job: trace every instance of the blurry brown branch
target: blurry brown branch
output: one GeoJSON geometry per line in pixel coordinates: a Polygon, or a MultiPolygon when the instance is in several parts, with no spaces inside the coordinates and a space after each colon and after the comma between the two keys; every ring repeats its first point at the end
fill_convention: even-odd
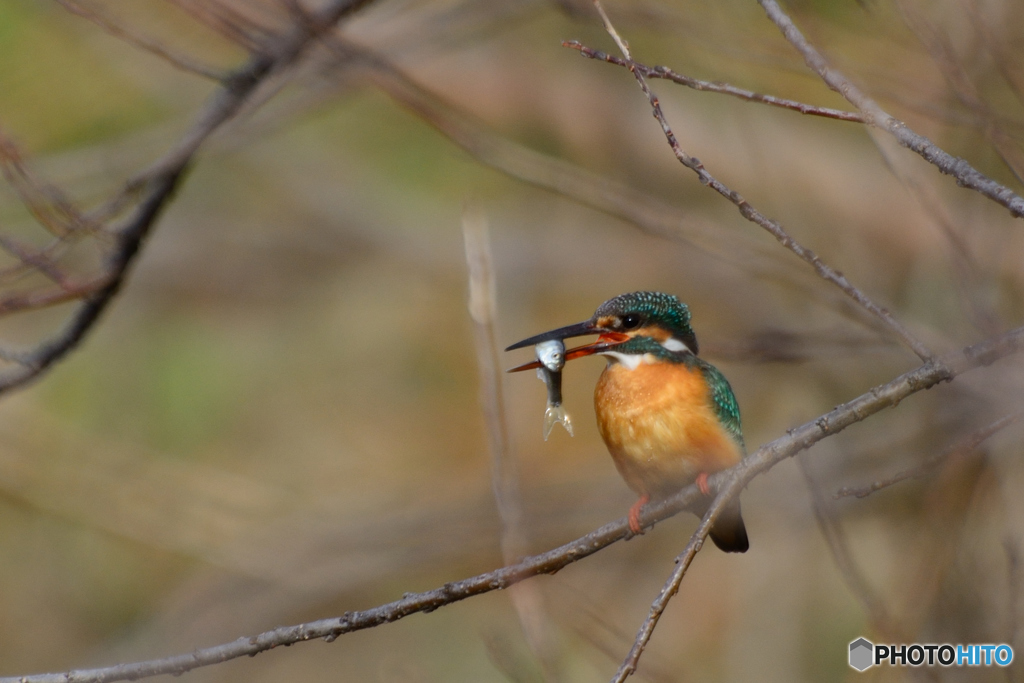
{"type": "Polygon", "coordinates": [[[180,54],[149,38],[137,35],[95,10],[72,0],[55,0],[62,6],[70,12],[92,22],[111,35],[120,39],[138,48],[151,53],[184,71],[217,81],[223,81],[227,75],[186,55],[180,54]]]}
{"type": "Polygon", "coordinates": [[[705,81],[680,74],[665,66],[648,67],[638,62],[631,62],[599,50],[590,48],[574,40],[563,41],[562,46],[577,50],[585,57],[629,68],[633,68],[648,78],[658,78],[672,81],[695,90],[730,95],[746,101],[750,101],[795,111],[802,114],[818,116],[840,120],[861,123],[865,122],[863,116],[857,113],[813,105],[739,88],[728,83],[705,81]]]}
{"type": "Polygon", "coordinates": [[[743,217],[769,232],[784,246],[810,265],[820,277],[840,288],[845,294],[888,326],[922,361],[933,358],[932,352],[884,308],[878,305],[854,285],[840,272],[833,269],[822,261],[815,253],[804,247],[788,234],[781,224],[761,214],[740,195],[710,174],[698,159],[687,154],[682,148],[662,111],[659,100],[650,88],[644,75],[636,67],[625,41],[619,36],[599,1],[594,0],[594,4],[601,16],[606,29],[618,45],[640,87],[645,94],[675,156],[682,164],[696,173],[701,183],[710,187],[735,205],[743,217]]]}
{"type": "Polygon", "coordinates": [[[21,292],[13,292],[0,295],[0,316],[11,313],[38,309],[56,305],[88,296],[97,292],[109,284],[109,279],[102,277],[82,283],[75,283],[64,281],[60,283],[60,288],[40,291],[36,290],[21,292]]]}
{"type": "MultiPolygon", "coordinates": [[[[470,206],[465,208],[462,221],[469,280],[469,311],[474,324],[474,338],[480,377],[480,402],[486,423],[491,464],[492,489],[502,526],[500,542],[503,562],[508,566],[527,554],[528,538],[519,485],[519,471],[510,449],[498,345],[494,324],[497,314],[495,277],[487,220],[478,208],[470,206]]],[[[529,646],[546,671],[553,672],[557,664],[541,595],[534,585],[515,585],[510,591],[510,598],[529,646]]]]}
{"type": "Polygon", "coordinates": [[[502,546],[504,560],[508,563],[522,555],[526,543],[518,481],[518,471],[508,449],[508,430],[505,419],[506,414],[501,383],[500,359],[494,326],[496,314],[494,273],[487,226],[484,217],[474,208],[466,208],[463,217],[463,232],[469,277],[469,311],[474,324],[474,337],[480,376],[480,401],[487,427],[491,466],[492,488],[503,529],[502,546]]]}
{"type": "Polygon", "coordinates": [[[55,283],[63,287],[67,287],[67,276],[59,267],[50,254],[54,246],[61,244],[63,240],[58,239],[50,245],[38,250],[23,244],[9,236],[0,234],[0,248],[18,259],[18,264],[7,270],[0,270],[0,279],[12,276],[16,277],[22,273],[34,270],[43,274],[55,283]]]}
{"type": "Polygon", "coordinates": [[[312,44],[334,28],[339,21],[373,0],[336,0],[308,17],[308,21],[296,23],[289,32],[268,49],[254,53],[246,63],[228,77],[219,91],[212,96],[189,131],[171,150],[128,183],[129,188],[148,177],[185,164],[205,141],[225,122],[236,115],[264,82],[272,75],[295,63],[312,44]]]}
{"type": "MultiPolygon", "coordinates": [[[[87,293],[81,304],[73,314],[60,332],[27,352],[18,353],[15,357],[19,367],[0,375],[0,393],[18,387],[32,380],[78,345],[119,290],[134,259],[138,253],[144,240],[164,207],[171,197],[185,168],[155,178],[147,196],[127,223],[117,231],[117,245],[108,257],[107,266],[102,288],[87,293]]],[[[24,307],[31,307],[32,301],[26,299],[24,307]]]]}
{"type": "Polygon", "coordinates": [[[961,458],[971,453],[983,442],[998,432],[1018,422],[1024,416],[1024,412],[1017,412],[1002,417],[968,435],[945,450],[927,459],[919,465],[902,470],[884,479],[877,480],[871,484],[858,487],[842,487],[834,494],[834,498],[853,496],[863,498],[877,491],[908,479],[921,477],[933,468],[951,459],[961,458]]]}
{"type": "Polygon", "coordinates": [[[975,169],[965,160],[951,155],[889,114],[841,73],[831,66],[824,57],[803,35],[775,0],[758,0],[769,18],[803,57],[806,64],[832,89],[844,97],[864,115],[866,124],[885,130],[893,135],[900,145],[915,152],[938,168],[940,172],[953,176],[959,185],[972,189],[1007,208],[1014,217],[1024,217],[1024,199],[1009,188],[993,180],[975,169]]]}
{"type": "Polygon", "coordinates": [[[11,185],[25,206],[42,227],[54,235],[61,238],[88,225],[81,213],[60,188],[40,180],[29,168],[16,144],[4,131],[0,128],[0,168],[7,183],[11,185]]]}
{"type": "MultiPolygon", "coordinates": [[[[321,9],[287,35],[270,52],[253,54],[247,63],[227,78],[200,113],[193,125],[175,147],[149,168],[129,181],[124,191],[110,201],[99,216],[113,215],[141,191],[134,214],[122,226],[109,231],[113,241],[100,274],[77,286],[62,285],[58,290],[17,293],[0,300],[0,313],[7,313],[81,299],[81,303],[57,334],[25,352],[4,352],[4,359],[15,360],[18,366],[0,375],[0,393],[21,386],[35,378],[78,345],[120,289],[134,260],[161,212],[165,208],[198,149],[223,123],[233,117],[267,77],[298,59],[309,45],[351,12],[366,4],[368,0],[337,0],[321,9]]],[[[0,160],[6,177],[41,224],[59,237],[93,223],[93,219],[86,219],[62,193],[36,180],[27,169],[13,142],[0,135],[0,160]]],[[[53,265],[35,267],[54,278],[53,265]]],[[[33,265],[31,260],[21,260],[26,265],[33,265]]]]}
{"type": "MultiPolygon", "coordinates": [[[[244,656],[252,656],[274,648],[319,639],[331,641],[344,634],[389,623],[418,612],[430,613],[438,608],[480,594],[503,589],[532,576],[551,574],[620,540],[631,537],[627,518],[621,518],[563,546],[505,567],[423,592],[406,594],[402,599],[363,611],[349,612],[343,616],[274,629],[257,635],[171,657],[89,670],[0,678],[0,683],[105,683],[168,674],[178,674],[244,656]]],[[[1024,348],[1024,326],[930,361],[798,427],[755,451],[734,468],[711,475],[708,481],[716,496],[677,562],[677,568],[657,598],[617,679],[622,680],[633,672],[663,610],[676,591],[688,567],[726,503],[739,494],[750,481],[782,461],[884,409],[895,406],[908,397],[975,368],[988,365],[1024,348]]],[[[645,529],[689,507],[703,495],[694,484],[663,502],[643,508],[640,522],[645,529]]]]}

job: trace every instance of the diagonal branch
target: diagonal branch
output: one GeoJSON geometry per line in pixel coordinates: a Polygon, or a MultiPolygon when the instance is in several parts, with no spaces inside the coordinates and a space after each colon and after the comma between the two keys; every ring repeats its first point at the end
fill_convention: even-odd
{"type": "Polygon", "coordinates": [[[806,64],[832,89],[844,97],[864,115],[867,124],[882,129],[893,135],[900,145],[915,152],[938,168],[940,172],[953,176],[958,184],[976,191],[1008,209],[1014,217],[1024,217],[1024,198],[975,169],[965,160],[951,155],[889,114],[841,73],[829,65],[826,59],[803,35],[775,0],[758,0],[770,20],[778,27],[785,37],[803,57],[806,64]]]}
{"type": "Polygon", "coordinates": [[[933,358],[932,352],[884,308],[878,305],[854,285],[840,272],[833,269],[822,261],[814,252],[804,247],[785,231],[781,224],[761,214],[739,194],[710,174],[698,159],[687,154],[682,148],[665,117],[657,97],[651,90],[644,76],[633,61],[627,44],[618,34],[598,0],[593,1],[602,19],[606,29],[623,53],[636,80],[650,102],[654,116],[658,121],[675,156],[682,164],[696,173],[702,184],[710,187],[735,205],[743,217],[769,232],[784,246],[810,265],[820,277],[840,288],[849,297],[884,323],[920,358],[927,361],[933,358]]]}
{"type": "Polygon", "coordinates": [[[225,75],[214,68],[191,58],[186,55],[175,52],[152,39],[134,34],[103,15],[97,11],[83,6],[73,0],[55,0],[69,12],[94,23],[108,33],[138,48],[156,55],[178,69],[216,81],[224,80],[225,75]]]}
{"type": "MultiPolygon", "coordinates": [[[[864,117],[858,113],[818,106],[743,89],[727,83],[706,81],[680,74],[665,66],[648,67],[637,62],[631,62],[634,69],[648,78],[656,78],[668,80],[695,90],[729,95],[744,100],[764,104],[794,111],[807,115],[813,115],[845,121],[864,123],[864,117]]],[[[631,63],[626,60],[586,46],[575,40],[569,40],[562,43],[563,47],[579,50],[582,56],[629,68],[631,63]]]]}
{"type": "MultiPolygon", "coordinates": [[[[423,592],[406,594],[402,599],[367,610],[347,613],[343,616],[278,628],[231,642],[165,658],[89,670],[0,678],[0,683],[108,683],[167,674],[179,674],[239,657],[252,656],[279,647],[322,638],[329,642],[346,633],[375,627],[420,612],[429,613],[441,607],[484,593],[504,589],[530,577],[554,573],[618,541],[632,536],[625,517],[551,551],[527,558],[515,564],[423,592]]],[[[886,408],[894,407],[907,397],[973,369],[990,364],[1024,348],[1024,326],[924,364],[856,398],[760,447],[734,468],[710,476],[709,484],[718,492],[680,559],[676,571],[658,599],[667,604],[723,507],[753,479],[788,458],[886,408]]],[[[667,500],[643,508],[641,524],[647,528],[691,506],[704,496],[694,484],[667,500]]],[[[631,657],[631,674],[654,627],[645,623],[631,657]]],[[[654,624],[663,609],[652,609],[654,624]]]]}

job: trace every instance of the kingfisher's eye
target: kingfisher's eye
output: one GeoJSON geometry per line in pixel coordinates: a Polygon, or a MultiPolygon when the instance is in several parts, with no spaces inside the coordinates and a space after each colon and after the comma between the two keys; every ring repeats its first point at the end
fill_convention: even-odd
{"type": "Polygon", "coordinates": [[[633,314],[628,314],[621,319],[622,327],[625,329],[633,329],[639,326],[641,322],[640,316],[633,314]]]}

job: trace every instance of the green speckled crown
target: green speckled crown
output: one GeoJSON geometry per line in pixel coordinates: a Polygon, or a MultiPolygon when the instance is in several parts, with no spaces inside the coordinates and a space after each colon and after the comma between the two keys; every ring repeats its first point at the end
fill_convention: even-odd
{"type": "Polygon", "coordinates": [[[595,318],[606,316],[622,317],[631,314],[642,316],[641,326],[658,325],[684,343],[695,355],[699,352],[695,335],[690,325],[691,316],[687,305],[681,302],[676,296],[659,292],[641,291],[620,295],[603,303],[596,311],[595,318]]]}

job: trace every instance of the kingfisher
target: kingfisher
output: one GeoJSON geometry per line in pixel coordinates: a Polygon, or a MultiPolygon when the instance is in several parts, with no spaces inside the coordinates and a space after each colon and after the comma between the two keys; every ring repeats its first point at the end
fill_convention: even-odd
{"type": "MultiPolygon", "coordinates": [[[[506,352],[548,341],[598,334],[595,342],[565,351],[565,361],[595,354],[605,356],[608,362],[597,383],[594,398],[598,429],[623,480],[640,497],[629,511],[629,527],[634,534],[641,534],[640,511],[649,501],[665,499],[693,482],[709,498],[708,475],[738,464],[745,455],[739,407],[730,385],[719,369],[698,357],[698,342],[691,327],[689,307],[673,295],[648,290],[619,295],[601,304],[590,319],[530,337],[507,347],[506,352]]],[[[746,552],[750,546],[737,497],[722,512],[709,533],[713,541],[724,552],[746,552]]],[[[509,370],[513,372],[540,367],[537,360],[509,370]]],[[[709,499],[692,510],[702,516],[710,503],[709,499]]]]}

